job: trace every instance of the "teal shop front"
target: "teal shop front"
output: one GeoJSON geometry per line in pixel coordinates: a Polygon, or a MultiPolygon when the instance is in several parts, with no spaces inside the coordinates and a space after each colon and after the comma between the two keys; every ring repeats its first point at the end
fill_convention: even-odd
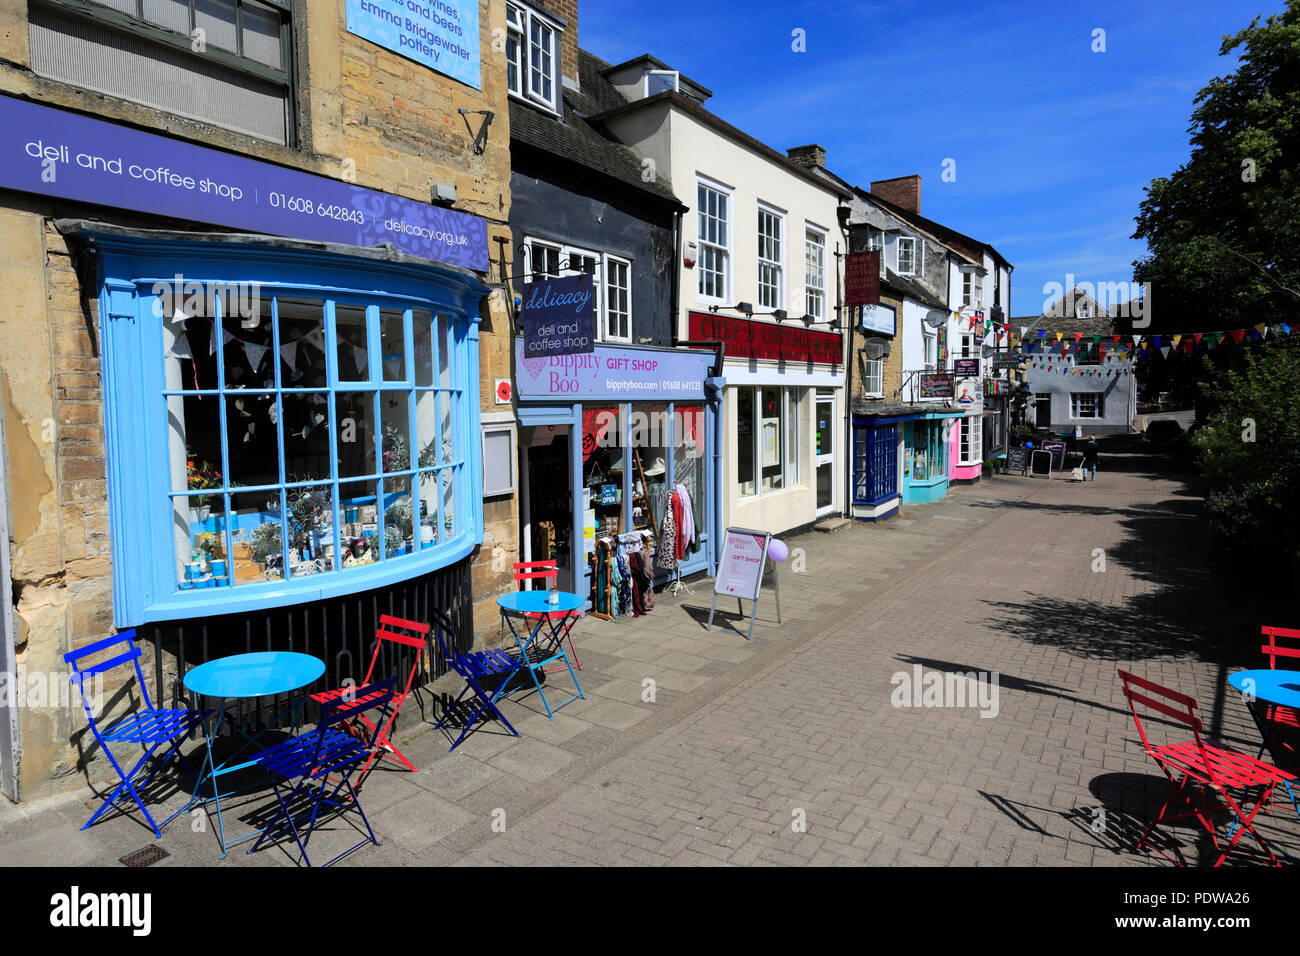
{"type": "Polygon", "coordinates": [[[948,490],[949,448],[950,431],[955,420],[964,413],[957,410],[923,413],[918,419],[902,422],[903,442],[903,467],[900,487],[903,503],[932,502],[944,498],[948,490]]]}
{"type": "Polygon", "coordinates": [[[695,351],[598,345],[592,353],[525,360],[520,340],[515,354],[520,450],[521,561],[554,560],[559,571],[559,587],[589,597],[597,540],[604,539],[613,544],[626,535],[646,536],[658,582],[678,572],[683,575],[715,569],[712,543],[719,539],[720,445],[718,405],[723,381],[710,375],[713,355],[695,351]],[[690,501],[696,532],[694,541],[671,571],[655,559],[665,504],[679,487],[690,501]]]}

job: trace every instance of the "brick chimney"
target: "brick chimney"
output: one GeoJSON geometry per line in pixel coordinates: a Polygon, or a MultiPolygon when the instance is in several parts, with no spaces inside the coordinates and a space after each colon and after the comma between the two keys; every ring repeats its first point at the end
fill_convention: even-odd
{"type": "Polygon", "coordinates": [[[915,214],[920,215],[921,178],[917,173],[913,175],[871,182],[870,193],[915,214]]]}
{"type": "Polygon", "coordinates": [[[566,22],[561,38],[560,51],[562,77],[570,82],[572,86],[577,87],[579,82],[578,43],[578,0],[551,0],[546,5],[566,22]]]}
{"type": "Polygon", "coordinates": [[[825,168],[826,152],[824,148],[816,144],[788,148],[787,152],[788,158],[797,164],[806,168],[825,168]]]}

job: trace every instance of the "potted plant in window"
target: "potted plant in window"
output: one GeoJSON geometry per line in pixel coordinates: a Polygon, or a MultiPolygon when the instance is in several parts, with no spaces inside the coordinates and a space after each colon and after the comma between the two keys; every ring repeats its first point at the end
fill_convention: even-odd
{"type": "Polygon", "coordinates": [[[395,524],[388,524],[385,529],[385,553],[387,557],[392,557],[405,554],[407,549],[406,542],[401,530],[395,524]]]}
{"type": "MultiPolygon", "coordinates": [[[[221,472],[205,460],[200,461],[196,453],[187,446],[187,489],[191,491],[213,489],[220,489],[223,484],[221,472]]],[[[205,525],[210,515],[210,502],[207,494],[190,497],[192,520],[205,525]]]]}

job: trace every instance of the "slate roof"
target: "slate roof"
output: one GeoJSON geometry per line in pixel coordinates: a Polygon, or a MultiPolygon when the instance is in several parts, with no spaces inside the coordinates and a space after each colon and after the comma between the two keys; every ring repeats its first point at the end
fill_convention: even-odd
{"type": "Polygon", "coordinates": [[[1052,303],[1044,315],[1014,317],[1010,320],[1012,328],[1018,331],[1021,326],[1029,328],[1027,335],[1032,335],[1040,328],[1048,332],[1081,333],[1085,335],[1111,335],[1123,332],[1116,320],[1092,297],[1077,290],[1071,290],[1077,300],[1091,301],[1093,316],[1086,318],[1075,317],[1073,304],[1068,301],[1068,296],[1063,295],[1052,303]]]}
{"type": "Polygon", "coordinates": [[[871,199],[891,211],[900,218],[929,233],[944,244],[954,248],[959,252],[962,245],[987,250],[996,261],[1010,268],[1011,264],[990,244],[966,235],[888,201],[875,194],[868,193],[871,199]]]}
{"type": "Polygon", "coordinates": [[[931,292],[913,279],[899,275],[886,266],[886,275],[882,278],[881,284],[917,301],[933,309],[949,312],[948,306],[931,292]]]}
{"type": "Polygon", "coordinates": [[[674,195],[669,182],[661,175],[651,182],[643,181],[641,156],[604,134],[599,126],[588,121],[587,117],[628,102],[601,74],[605,62],[579,50],[581,90],[562,89],[563,122],[552,115],[513,99],[509,102],[511,149],[519,146],[538,151],[556,159],[596,173],[649,199],[662,201],[676,208],[685,209],[674,195]]]}

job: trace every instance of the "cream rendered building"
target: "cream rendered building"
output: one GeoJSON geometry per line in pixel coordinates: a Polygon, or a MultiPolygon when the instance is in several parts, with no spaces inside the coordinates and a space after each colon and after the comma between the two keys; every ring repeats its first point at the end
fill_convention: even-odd
{"type": "Polygon", "coordinates": [[[702,106],[711,93],[652,57],[646,55],[608,69],[605,75],[630,101],[595,118],[644,158],[645,175],[665,178],[686,207],[680,238],[677,340],[723,339],[726,345],[721,482],[715,493],[722,506],[723,524],[781,534],[843,511],[845,376],[838,316],[840,286],[839,257],[847,248],[837,211],[851,193],[814,175],[806,166],[825,156],[820,146],[799,147],[784,155],[723,121],[702,106]]]}

